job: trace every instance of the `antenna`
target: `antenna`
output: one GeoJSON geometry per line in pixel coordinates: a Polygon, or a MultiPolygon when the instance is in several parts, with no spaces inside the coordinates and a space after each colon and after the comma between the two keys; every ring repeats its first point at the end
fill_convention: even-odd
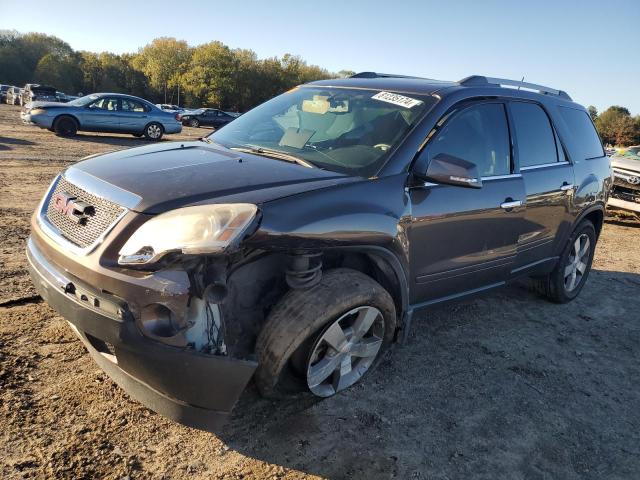
{"type": "MultiPolygon", "coordinates": [[[[524,83],[524,77],[525,79],[524,75],[521,80],[522,83],[524,83]]],[[[517,90],[520,90],[521,86],[518,86],[517,90]]]]}

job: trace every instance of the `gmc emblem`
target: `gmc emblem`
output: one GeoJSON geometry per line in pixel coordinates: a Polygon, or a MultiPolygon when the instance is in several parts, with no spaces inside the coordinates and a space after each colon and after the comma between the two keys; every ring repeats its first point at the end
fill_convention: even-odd
{"type": "Polygon", "coordinates": [[[66,215],[69,219],[78,224],[84,225],[89,217],[94,215],[95,212],[94,207],[82,201],[78,200],[73,196],[65,192],[60,192],[55,194],[52,201],[52,205],[54,209],[66,215]]]}

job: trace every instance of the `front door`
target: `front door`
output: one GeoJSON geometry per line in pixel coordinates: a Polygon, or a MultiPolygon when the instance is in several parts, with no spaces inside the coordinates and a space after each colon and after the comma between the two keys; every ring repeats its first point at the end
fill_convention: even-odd
{"type": "Polygon", "coordinates": [[[523,177],[513,171],[510,139],[505,107],[502,102],[481,102],[459,108],[448,115],[446,122],[437,129],[421,154],[427,156],[421,164],[428,164],[437,154],[445,154],[475,163],[482,178],[482,188],[474,188],[430,183],[409,189],[411,216],[408,235],[409,241],[411,280],[411,304],[429,304],[499,285],[507,279],[515,261],[525,208],[523,177]]]}
{"type": "Polygon", "coordinates": [[[83,130],[103,132],[117,132],[119,129],[119,118],[118,120],[119,100],[117,97],[101,97],[83,110],[81,116],[81,125],[83,130]]]}

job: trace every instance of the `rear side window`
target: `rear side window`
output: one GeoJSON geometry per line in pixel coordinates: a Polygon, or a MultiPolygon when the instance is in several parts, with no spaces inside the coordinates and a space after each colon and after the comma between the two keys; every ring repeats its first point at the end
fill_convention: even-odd
{"type": "Polygon", "coordinates": [[[575,139],[575,143],[581,159],[586,159],[604,156],[602,145],[592,122],[587,112],[567,107],[560,107],[559,109],[562,117],[575,139]]]}
{"type": "Polygon", "coordinates": [[[557,162],[558,158],[554,133],[549,119],[545,111],[538,105],[530,103],[513,102],[510,105],[517,142],[520,167],[527,167],[552,163],[557,162]]]}
{"type": "Polygon", "coordinates": [[[439,154],[445,154],[475,163],[481,176],[488,176],[505,175],[510,173],[510,147],[509,136],[504,106],[500,104],[482,104],[467,108],[452,118],[428,145],[427,150],[429,162],[439,154]]]}

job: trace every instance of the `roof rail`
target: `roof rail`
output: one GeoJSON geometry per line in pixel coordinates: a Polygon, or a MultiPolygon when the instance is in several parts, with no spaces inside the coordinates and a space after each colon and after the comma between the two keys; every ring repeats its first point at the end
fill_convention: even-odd
{"type": "Polygon", "coordinates": [[[394,74],[379,73],[375,72],[366,71],[364,72],[360,72],[350,76],[349,78],[412,78],[417,79],[422,77],[409,76],[394,74]]]}
{"type": "Polygon", "coordinates": [[[573,100],[565,91],[559,90],[544,86],[521,81],[474,75],[461,79],[458,83],[464,86],[485,86],[489,85],[502,86],[509,86],[527,89],[543,94],[555,95],[569,100],[573,100]]]}

